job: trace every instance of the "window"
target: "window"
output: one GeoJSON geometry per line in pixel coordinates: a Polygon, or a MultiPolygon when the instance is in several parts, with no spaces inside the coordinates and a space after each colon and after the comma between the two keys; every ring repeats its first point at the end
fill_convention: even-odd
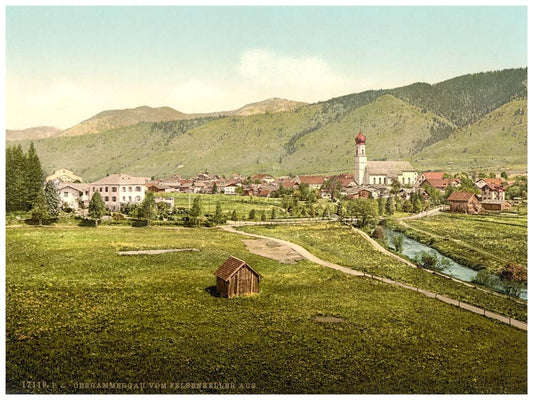
{"type": "Polygon", "coordinates": [[[117,199],[114,195],[112,198],[113,203],[114,202],[118,201],[115,199],[117,199]]]}
{"type": "Polygon", "coordinates": [[[107,196],[105,196],[105,201],[108,202],[109,201],[109,197],[107,196]]]}
{"type": "Polygon", "coordinates": [[[140,196],[136,196],[135,199],[135,201],[140,201],[140,196]]]}
{"type": "Polygon", "coordinates": [[[373,177],[373,183],[376,184],[376,179],[377,178],[373,177]]]}
{"type": "Polygon", "coordinates": [[[102,187],[101,188],[100,186],[99,191],[102,192],[102,187]]]}
{"type": "Polygon", "coordinates": [[[112,187],[112,192],[117,192],[117,188],[116,187],[112,187]]]}
{"type": "Polygon", "coordinates": [[[125,192],[126,192],[126,187],[122,187],[122,191],[125,192]]]}
{"type": "Polygon", "coordinates": [[[361,152],[364,157],[364,154],[365,150],[363,149],[362,148],[361,152]]]}
{"type": "Polygon", "coordinates": [[[64,197],[68,197],[68,191],[65,191],[64,193],[64,197]]]}
{"type": "Polygon", "coordinates": [[[380,177],[378,179],[380,185],[382,182],[382,178],[380,177]]]}
{"type": "Polygon", "coordinates": [[[129,197],[129,201],[132,201],[132,197],[130,195],[129,197]]]}
{"type": "Polygon", "coordinates": [[[108,187],[105,187],[105,192],[108,192],[108,187]]]}
{"type": "Polygon", "coordinates": [[[405,177],[402,177],[402,184],[405,184],[405,177]]]}
{"type": "Polygon", "coordinates": [[[140,192],[141,191],[141,187],[140,186],[136,186],[135,191],[140,192]]]}
{"type": "Polygon", "coordinates": [[[408,179],[408,184],[411,184],[411,180],[409,176],[408,179]]]}
{"type": "Polygon", "coordinates": [[[132,186],[128,187],[128,191],[131,192],[132,192],[132,187],[130,187],[132,186]]]}
{"type": "Polygon", "coordinates": [[[96,190],[95,186],[94,188],[93,186],[92,191],[95,192],[96,190]]]}
{"type": "Polygon", "coordinates": [[[124,195],[122,198],[123,201],[126,201],[126,197],[124,195]]]}

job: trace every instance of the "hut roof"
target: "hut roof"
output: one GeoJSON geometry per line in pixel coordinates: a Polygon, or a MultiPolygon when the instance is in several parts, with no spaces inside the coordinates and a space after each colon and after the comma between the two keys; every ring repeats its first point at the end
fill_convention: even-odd
{"type": "Polygon", "coordinates": [[[244,261],[232,256],[231,256],[215,271],[214,275],[224,280],[224,281],[228,281],[240,268],[246,265],[256,274],[261,278],[262,276],[249,265],[244,261]]]}
{"type": "Polygon", "coordinates": [[[453,192],[448,198],[449,201],[466,202],[468,202],[471,198],[475,196],[475,194],[474,193],[464,192],[453,192]]]}

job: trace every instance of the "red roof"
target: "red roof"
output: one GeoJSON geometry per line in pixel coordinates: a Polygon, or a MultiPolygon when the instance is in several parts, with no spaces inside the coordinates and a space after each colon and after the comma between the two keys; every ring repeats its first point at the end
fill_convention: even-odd
{"type": "Polygon", "coordinates": [[[470,201],[471,198],[477,196],[473,193],[465,192],[454,192],[448,197],[448,201],[466,202],[470,201]]]}
{"type": "Polygon", "coordinates": [[[365,144],[366,140],[365,136],[363,135],[361,131],[360,131],[358,135],[355,140],[356,142],[356,144],[365,144]]]}
{"type": "Polygon", "coordinates": [[[423,175],[427,180],[434,179],[441,179],[441,181],[444,177],[444,172],[424,172],[423,175]]]}
{"type": "Polygon", "coordinates": [[[232,256],[231,256],[215,271],[214,275],[224,280],[224,281],[228,281],[239,269],[246,265],[253,272],[260,277],[262,276],[256,271],[252,268],[244,261],[232,256]]]}
{"type": "Polygon", "coordinates": [[[300,183],[301,182],[309,185],[314,184],[320,184],[320,185],[324,183],[324,178],[321,176],[299,176],[300,183]]]}

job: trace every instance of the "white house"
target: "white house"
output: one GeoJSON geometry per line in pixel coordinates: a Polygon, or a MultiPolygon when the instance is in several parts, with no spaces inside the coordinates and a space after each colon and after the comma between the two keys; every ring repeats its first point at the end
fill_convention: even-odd
{"type": "Polygon", "coordinates": [[[80,202],[87,203],[89,200],[89,184],[73,183],[60,183],[57,187],[58,192],[61,203],[67,205],[74,210],[78,210],[80,202]]]}
{"type": "Polygon", "coordinates": [[[149,178],[141,177],[134,177],[124,174],[113,174],[89,184],[91,197],[95,192],[99,192],[106,206],[111,210],[116,211],[120,210],[121,205],[129,203],[132,204],[138,204],[142,202],[147,190],[145,185],[149,178]]]}
{"type": "Polygon", "coordinates": [[[82,178],[81,177],[76,175],[71,171],[67,169],[63,168],[58,170],[57,170],[52,174],[46,177],[46,182],[51,181],[61,183],[75,182],[76,181],[82,182],[82,178]]]}
{"type": "Polygon", "coordinates": [[[229,184],[224,187],[224,194],[228,195],[232,195],[236,194],[236,189],[240,186],[236,184],[229,184]]]}

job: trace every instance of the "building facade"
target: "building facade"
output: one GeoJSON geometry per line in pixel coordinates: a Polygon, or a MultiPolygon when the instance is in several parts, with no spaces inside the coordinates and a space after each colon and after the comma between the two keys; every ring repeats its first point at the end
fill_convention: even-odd
{"type": "Polygon", "coordinates": [[[366,154],[366,138],[360,131],[358,135],[355,139],[355,152],[354,181],[359,185],[386,186],[390,186],[396,179],[401,185],[413,186],[417,183],[418,173],[408,161],[368,161],[366,154]]]}
{"type": "Polygon", "coordinates": [[[99,192],[105,204],[110,210],[119,211],[122,205],[127,204],[140,204],[144,199],[145,194],[147,190],[145,184],[150,179],[142,177],[134,177],[124,174],[113,174],[89,184],[91,197],[95,192],[99,192]]]}

